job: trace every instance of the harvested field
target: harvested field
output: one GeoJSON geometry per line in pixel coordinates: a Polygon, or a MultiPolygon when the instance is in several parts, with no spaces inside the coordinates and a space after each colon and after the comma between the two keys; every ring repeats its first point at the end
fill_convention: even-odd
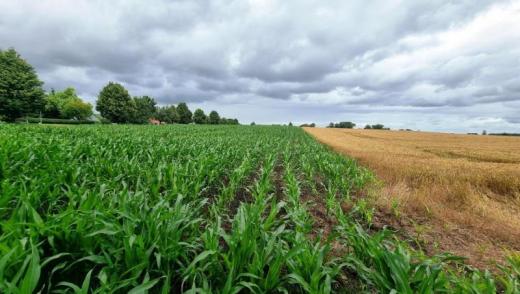
{"type": "Polygon", "coordinates": [[[400,230],[431,253],[447,250],[468,257],[471,263],[480,267],[487,267],[496,260],[502,261],[508,250],[520,250],[520,138],[491,136],[476,136],[422,132],[338,129],[306,128],[305,130],[323,143],[344,154],[354,157],[363,165],[374,171],[383,182],[381,189],[376,192],[375,202],[379,209],[379,215],[376,221],[380,225],[389,225],[400,230]]]}

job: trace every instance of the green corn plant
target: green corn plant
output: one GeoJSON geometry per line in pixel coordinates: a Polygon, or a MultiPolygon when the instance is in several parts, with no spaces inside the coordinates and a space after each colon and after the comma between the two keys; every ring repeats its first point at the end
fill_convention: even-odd
{"type": "Polygon", "coordinates": [[[338,274],[340,267],[336,265],[334,261],[327,261],[327,256],[330,249],[329,245],[322,245],[318,242],[313,244],[302,236],[300,237],[296,238],[300,240],[297,254],[294,254],[288,261],[289,272],[288,277],[291,283],[298,285],[301,289],[307,293],[331,293],[332,289],[332,279],[338,274]]]}
{"type": "Polygon", "coordinates": [[[508,266],[499,265],[499,267],[503,274],[503,276],[499,277],[499,281],[504,289],[504,293],[511,294],[520,294],[520,254],[511,253],[507,258],[508,266]]]}
{"type": "Polygon", "coordinates": [[[499,275],[473,270],[450,270],[457,258],[449,256],[426,257],[395,240],[390,232],[369,233],[361,228],[369,226],[374,212],[365,200],[357,201],[350,196],[374,180],[373,174],[356,163],[319,143],[301,129],[277,126],[194,126],[190,125],[156,126],[93,125],[60,127],[15,125],[3,125],[0,129],[0,292],[21,293],[329,293],[345,290],[337,288],[342,271],[352,271],[368,291],[415,293],[490,293],[498,291],[518,293],[519,267],[518,258],[512,257],[508,265],[501,266],[499,275]],[[318,238],[311,210],[322,204],[326,205],[328,217],[336,221],[327,238],[318,238]],[[341,201],[350,201],[354,207],[349,211],[342,211],[341,201]],[[332,247],[343,245],[340,256],[332,247]]]}

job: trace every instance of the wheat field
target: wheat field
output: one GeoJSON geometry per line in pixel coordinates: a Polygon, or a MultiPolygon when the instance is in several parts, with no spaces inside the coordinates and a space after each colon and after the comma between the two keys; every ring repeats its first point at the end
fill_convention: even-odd
{"type": "Polygon", "coordinates": [[[389,225],[403,231],[430,252],[447,250],[468,257],[471,264],[479,266],[486,266],[495,261],[500,261],[510,251],[518,251],[520,247],[520,138],[509,137],[448,134],[423,132],[340,129],[306,128],[306,131],[334,149],[355,158],[363,165],[373,170],[382,182],[374,197],[374,203],[378,208],[380,225],[389,225]]]}

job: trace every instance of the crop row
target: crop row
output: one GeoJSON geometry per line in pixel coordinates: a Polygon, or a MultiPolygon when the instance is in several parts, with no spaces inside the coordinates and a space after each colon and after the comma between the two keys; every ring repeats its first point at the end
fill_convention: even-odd
{"type": "Polygon", "coordinates": [[[277,293],[318,293],[370,291],[408,293],[454,292],[493,293],[500,290],[510,293],[519,293],[520,261],[512,257],[510,266],[502,268],[499,277],[464,266],[460,258],[449,255],[426,257],[397,240],[388,230],[369,234],[372,211],[368,203],[353,196],[373,179],[371,173],[318,143],[299,128],[287,127],[235,126],[95,126],[52,127],[3,125],[0,131],[0,289],[8,293],[146,293],[277,293]],[[326,220],[328,225],[322,227],[318,222],[326,220]]]}

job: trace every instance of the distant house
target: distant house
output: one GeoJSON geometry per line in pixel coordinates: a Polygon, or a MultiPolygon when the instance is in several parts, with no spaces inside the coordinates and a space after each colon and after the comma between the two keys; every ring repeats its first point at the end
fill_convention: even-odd
{"type": "Polygon", "coordinates": [[[149,121],[150,124],[155,125],[159,125],[162,123],[158,120],[153,118],[150,118],[149,121]]]}

